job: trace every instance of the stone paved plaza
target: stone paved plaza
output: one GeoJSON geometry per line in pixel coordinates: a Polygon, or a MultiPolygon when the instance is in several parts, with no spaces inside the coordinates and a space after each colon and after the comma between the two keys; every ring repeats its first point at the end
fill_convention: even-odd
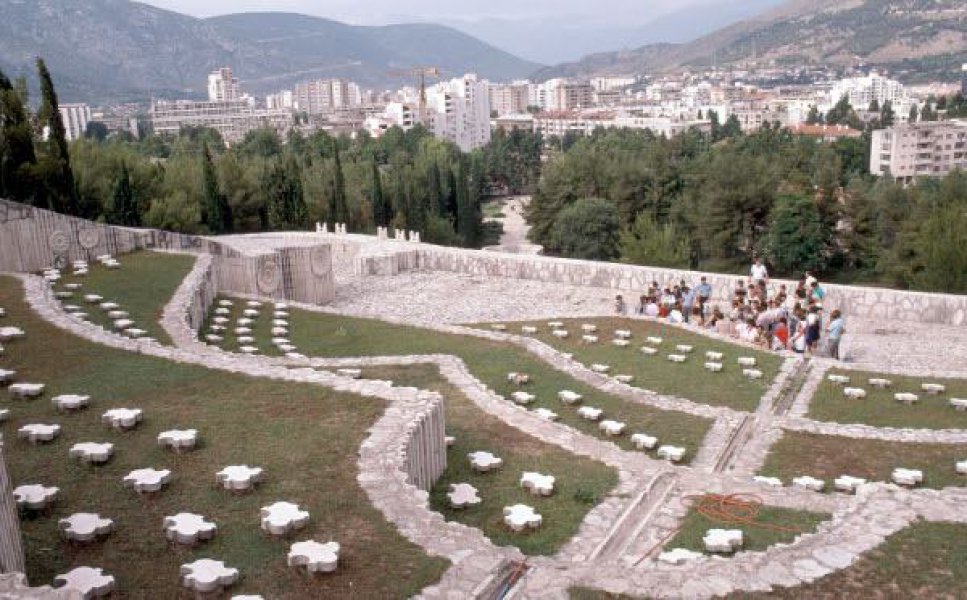
{"type": "MultiPolygon", "coordinates": [[[[358,481],[375,507],[409,540],[452,563],[440,581],[422,591],[425,598],[494,597],[509,569],[519,568],[520,577],[505,598],[567,598],[572,588],[581,587],[635,596],[699,598],[804,585],[848,568],[895,533],[920,520],[967,523],[967,488],[902,486],[885,481],[868,482],[851,493],[820,493],[784,480],[778,487],[753,480],[782,436],[797,432],[895,444],[930,443],[964,449],[961,460],[967,460],[967,429],[916,429],[818,421],[809,417],[810,403],[829,374],[857,370],[926,378],[967,376],[967,337],[962,326],[855,317],[848,319],[844,363],[783,355],[778,375],[766,384],[756,410],[744,411],[650,391],[647,381],[623,383],[596,372],[555,347],[518,331],[495,331],[471,324],[612,316],[614,289],[415,268],[387,276],[361,273],[357,263],[360,235],[349,245],[334,235],[297,234],[268,236],[233,236],[228,245],[243,253],[332,241],[335,300],[324,306],[287,300],[285,309],[367,318],[519,346],[551,369],[628,403],[709,418],[712,423],[696,455],[685,467],[630,450],[521,408],[480,381],[461,358],[447,354],[327,357],[242,355],[199,341],[199,328],[190,324],[200,301],[213,311],[211,287],[213,256],[202,254],[165,308],[161,323],[174,346],[136,339],[99,327],[69,314],[42,277],[23,274],[29,305],[47,321],[82,338],[116,348],[236,373],[310,384],[387,400],[387,408],[360,449],[358,481]],[[525,557],[516,547],[496,545],[478,529],[445,519],[429,507],[427,492],[414,483],[413,468],[422,469],[420,477],[433,477],[434,465],[415,466],[409,457],[435,424],[443,399],[438,394],[355,377],[356,373],[337,369],[434,364],[448,382],[466,396],[477,408],[509,427],[546,443],[617,469],[619,484],[587,513],[577,533],[552,556],[525,557]],[[727,559],[702,555],[674,565],[656,560],[663,543],[680,528],[691,497],[706,494],[750,494],[768,506],[830,514],[813,532],[798,534],[792,542],[738,553],[727,559]]],[[[258,295],[235,294],[238,300],[268,300],[258,295]]]]}

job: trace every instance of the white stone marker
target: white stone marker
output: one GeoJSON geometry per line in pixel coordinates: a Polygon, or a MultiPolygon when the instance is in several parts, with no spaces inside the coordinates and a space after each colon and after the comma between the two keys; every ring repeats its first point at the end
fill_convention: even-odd
{"type": "Polygon", "coordinates": [[[533,507],[521,504],[511,505],[503,508],[504,519],[504,523],[516,533],[528,528],[535,529],[541,525],[542,519],[541,515],[535,511],[533,507]]]}
{"type": "Polygon", "coordinates": [[[218,344],[224,341],[224,337],[214,334],[206,334],[205,337],[206,341],[214,344],[218,344]]]}
{"type": "Polygon", "coordinates": [[[143,413],[142,409],[117,408],[106,411],[101,417],[102,423],[110,426],[117,430],[124,431],[134,428],[143,418],[143,413]]]}
{"type": "Polygon", "coordinates": [[[214,314],[219,315],[226,316],[230,314],[231,314],[231,310],[229,308],[223,307],[219,307],[215,309],[214,314]]]}
{"type": "Polygon", "coordinates": [[[597,373],[604,374],[608,373],[610,370],[610,366],[603,364],[596,363],[591,365],[591,370],[597,373]]]}
{"type": "Polygon", "coordinates": [[[95,294],[85,294],[84,297],[84,301],[91,304],[95,304],[99,303],[103,300],[102,296],[95,294]]]}
{"type": "Polygon", "coordinates": [[[114,329],[121,330],[127,329],[131,327],[135,324],[133,320],[127,319],[118,319],[113,322],[114,329]]]}
{"type": "Polygon", "coordinates": [[[705,355],[708,360],[714,362],[721,362],[724,356],[722,352],[706,351],[705,355]]]}
{"type": "Polygon", "coordinates": [[[596,421],[600,419],[603,414],[602,410],[597,408],[586,406],[581,406],[577,411],[578,415],[587,420],[592,421],[596,421]]]}
{"type": "Polygon", "coordinates": [[[467,483],[449,484],[449,490],[447,494],[451,507],[455,509],[465,508],[465,507],[479,504],[481,501],[478,490],[473,486],[467,483]]]}
{"type": "Polygon", "coordinates": [[[347,368],[341,368],[336,371],[338,375],[354,379],[358,379],[361,377],[362,373],[361,369],[347,368]]]}
{"type": "Polygon", "coordinates": [[[597,335],[588,334],[584,334],[582,337],[582,342],[589,344],[593,344],[598,343],[599,339],[597,335]]]}
{"type": "Polygon", "coordinates": [[[742,371],[744,376],[750,379],[758,379],[762,378],[763,374],[761,370],[755,369],[747,368],[742,371]]]}
{"type": "Polygon", "coordinates": [[[503,463],[502,459],[489,452],[483,451],[477,451],[468,454],[468,459],[470,460],[471,466],[476,472],[484,473],[501,467],[503,463]]]}
{"type": "Polygon", "coordinates": [[[520,486],[529,492],[533,495],[542,496],[549,496],[554,492],[555,477],[549,475],[545,475],[537,472],[524,472],[521,477],[520,482],[520,486]]]}
{"type": "Polygon", "coordinates": [[[894,397],[896,401],[909,405],[913,404],[919,401],[919,397],[915,394],[907,392],[899,392],[894,394],[894,397]]]}
{"type": "Polygon", "coordinates": [[[447,447],[450,447],[454,445],[456,441],[456,437],[455,436],[445,435],[444,437],[445,443],[447,447]]]}
{"type": "Polygon", "coordinates": [[[183,586],[199,593],[210,593],[232,585],[238,580],[239,573],[238,569],[226,567],[224,562],[211,559],[200,559],[190,563],[181,565],[180,570],[181,582],[183,586]]]}
{"type": "Polygon", "coordinates": [[[593,333],[597,331],[597,326],[593,324],[588,324],[586,323],[581,325],[581,328],[583,332],[588,333],[593,333]]]}
{"type": "Polygon", "coordinates": [[[782,487],[783,485],[782,480],[776,477],[762,476],[757,475],[752,478],[755,483],[766,485],[772,487],[782,487]]]}
{"type": "Polygon", "coordinates": [[[0,369],[0,383],[9,383],[13,378],[16,375],[16,371],[3,369],[0,369]]]}
{"type": "Polygon", "coordinates": [[[289,332],[287,328],[283,327],[272,327],[270,331],[272,336],[288,336],[289,332]]]}
{"type": "Polygon", "coordinates": [[[237,327],[233,330],[236,335],[248,335],[252,334],[252,329],[249,327],[237,327]]]}
{"type": "Polygon", "coordinates": [[[809,476],[801,476],[793,479],[792,482],[793,486],[817,492],[821,492],[825,486],[825,481],[809,476]]]}
{"type": "Polygon", "coordinates": [[[111,319],[117,320],[118,319],[125,319],[130,317],[130,315],[127,311],[119,310],[112,310],[108,312],[107,316],[111,319]]]}
{"type": "Polygon", "coordinates": [[[272,325],[278,327],[289,327],[289,322],[285,319],[277,318],[272,320],[272,325]]]}
{"type": "Polygon", "coordinates": [[[523,334],[536,334],[537,332],[537,328],[533,326],[526,326],[526,325],[521,327],[521,330],[523,334]]]}
{"type": "Polygon", "coordinates": [[[845,397],[852,399],[861,399],[865,398],[867,394],[865,390],[861,388],[851,387],[843,387],[843,393],[845,397]]]}
{"type": "Polygon", "coordinates": [[[535,395],[522,391],[516,391],[511,394],[512,401],[520,405],[525,405],[531,403],[535,399],[535,395]]]}
{"type": "Polygon", "coordinates": [[[749,367],[754,367],[756,364],[756,359],[753,357],[738,357],[737,362],[740,366],[749,367]]]}
{"type": "Polygon", "coordinates": [[[829,374],[827,378],[830,382],[838,384],[843,385],[850,383],[850,377],[842,375],[836,374],[829,374]]]}
{"type": "Polygon", "coordinates": [[[115,580],[113,576],[104,574],[103,569],[82,566],[72,569],[64,574],[58,574],[54,579],[54,588],[76,593],[85,600],[107,596],[115,589],[115,580]]]}
{"type": "Polygon", "coordinates": [[[495,324],[491,324],[490,326],[492,330],[499,331],[506,331],[507,328],[505,324],[497,323],[495,324]]]}
{"type": "Polygon", "coordinates": [[[617,338],[626,340],[632,338],[632,332],[629,330],[624,330],[620,329],[614,331],[614,336],[617,338]]]}
{"type": "Polygon", "coordinates": [[[214,522],[208,521],[201,515],[183,512],[172,516],[166,516],[163,521],[163,529],[168,540],[178,544],[193,545],[199,542],[212,539],[216,533],[217,527],[214,522]]]}
{"type": "Polygon", "coordinates": [[[943,393],[946,391],[945,385],[934,383],[924,383],[921,385],[921,389],[928,394],[935,395],[943,393]]]}
{"type": "Polygon", "coordinates": [[[75,513],[59,521],[58,526],[65,538],[70,541],[85,543],[93,541],[100,537],[108,534],[114,529],[114,522],[110,519],[100,517],[98,513],[75,513]]]}
{"type": "Polygon", "coordinates": [[[100,302],[100,308],[106,311],[111,311],[119,309],[120,305],[118,303],[111,301],[100,302]]]}
{"type": "Polygon", "coordinates": [[[682,354],[686,354],[691,353],[694,349],[693,345],[680,344],[676,346],[676,350],[682,354]]]}
{"type": "Polygon", "coordinates": [[[8,420],[10,415],[10,409],[0,409],[0,422],[4,422],[8,420]]]}
{"type": "Polygon", "coordinates": [[[529,375],[523,373],[515,372],[511,372],[507,374],[507,380],[517,385],[521,385],[529,383],[530,379],[529,375]]]}
{"type": "Polygon", "coordinates": [[[220,471],[216,473],[216,481],[223,486],[224,489],[234,491],[250,490],[257,483],[261,482],[264,478],[264,470],[259,467],[250,467],[247,465],[232,465],[224,468],[220,471]]]}
{"type": "Polygon", "coordinates": [[[302,528],[308,523],[310,516],[308,511],[301,510],[297,504],[281,501],[261,508],[261,525],[262,529],[272,535],[283,535],[302,528]]]}
{"type": "Polygon", "coordinates": [[[60,425],[54,424],[27,424],[18,429],[18,438],[25,439],[32,443],[41,443],[51,441],[57,437],[61,430],[60,425]]]}
{"type": "Polygon", "coordinates": [[[89,405],[90,395],[64,394],[52,397],[52,403],[58,410],[67,411],[71,411],[85,408],[89,405]]]}
{"type": "Polygon", "coordinates": [[[620,383],[629,384],[634,380],[633,376],[625,374],[619,374],[614,376],[614,379],[620,383]]]}
{"type": "Polygon", "coordinates": [[[569,390],[563,390],[558,392],[558,396],[560,401],[565,404],[571,405],[575,404],[579,402],[583,399],[582,395],[569,390]]]}
{"type": "Polygon", "coordinates": [[[653,449],[657,446],[658,440],[656,437],[650,436],[644,433],[636,433],[631,436],[630,441],[637,449],[641,450],[648,449],[648,450],[653,449]]]}
{"type": "Polygon", "coordinates": [[[245,345],[240,347],[239,351],[245,354],[249,354],[249,355],[258,353],[258,348],[254,346],[245,345]]]}
{"type": "Polygon", "coordinates": [[[723,368],[723,363],[719,362],[710,362],[704,362],[704,368],[711,372],[721,372],[723,368]]]}
{"type": "Polygon", "coordinates": [[[0,327],[0,342],[5,342],[24,337],[25,333],[22,328],[13,326],[0,327]]]}
{"type": "Polygon", "coordinates": [[[222,307],[230,307],[234,305],[233,301],[225,299],[221,299],[223,300],[219,300],[218,305],[222,307]]]}
{"type": "Polygon", "coordinates": [[[559,416],[558,414],[548,409],[544,408],[537,408],[533,410],[533,411],[536,416],[544,420],[550,421],[554,421],[558,420],[559,416]]]}
{"type": "Polygon", "coordinates": [[[13,397],[25,398],[40,396],[45,388],[45,384],[35,383],[15,383],[9,386],[9,392],[13,397]]]}
{"type": "Polygon", "coordinates": [[[670,551],[665,551],[659,554],[657,558],[658,562],[674,565],[681,565],[688,561],[691,561],[702,557],[704,554],[681,548],[677,548],[670,551]]]}
{"type": "Polygon", "coordinates": [[[259,316],[259,311],[255,309],[251,308],[247,309],[245,309],[242,314],[246,317],[251,318],[255,318],[259,316]]]}
{"type": "Polygon", "coordinates": [[[670,445],[664,445],[659,448],[657,452],[658,457],[669,461],[670,462],[680,462],[684,457],[686,450],[684,447],[678,447],[670,445]]]}
{"type": "Polygon", "coordinates": [[[138,328],[132,328],[125,329],[124,334],[132,338],[141,338],[148,333],[146,330],[138,328]]]}
{"type": "Polygon", "coordinates": [[[967,474],[967,460],[963,460],[965,461],[960,461],[956,463],[956,472],[959,474],[967,474]]]}
{"type": "Polygon", "coordinates": [[[867,479],[855,477],[848,475],[842,475],[834,480],[834,489],[848,493],[855,493],[858,487],[867,483],[867,479]]]}
{"type": "Polygon", "coordinates": [[[718,553],[731,553],[742,547],[743,543],[743,535],[741,530],[716,529],[708,529],[702,540],[707,552],[718,553]]]}
{"type": "Polygon", "coordinates": [[[254,319],[243,317],[236,320],[236,325],[240,327],[249,327],[254,324],[254,319]]]}
{"type": "Polygon", "coordinates": [[[39,484],[28,484],[16,487],[13,491],[14,498],[18,507],[28,508],[32,510],[41,510],[55,500],[59,492],[59,488],[55,487],[49,487],[39,484]]]}
{"type": "Polygon", "coordinates": [[[557,338],[561,339],[565,339],[569,336],[569,332],[566,330],[560,329],[556,329],[552,331],[552,335],[557,338]]]}
{"type": "Polygon", "coordinates": [[[659,345],[663,342],[663,338],[654,336],[648,336],[647,338],[646,336],[646,341],[650,344],[654,346],[659,345]]]}
{"type": "Polygon", "coordinates": [[[610,436],[620,436],[624,431],[626,427],[625,423],[612,420],[604,420],[599,423],[599,429],[607,435],[610,436]]]}
{"type": "Polygon", "coordinates": [[[655,355],[658,353],[658,349],[650,346],[642,346],[640,349],[643,354],[651,356],[655,355]]]}
{"type": "Polygon", "coordinates": [[[881,378],[869,378],[868,382],[870,386],[882,389],[890,387],[892,385],[892,381],[887,379],[881,378]]]}
{"type": "Polygon", "coordinates": [[[623,348],[629,346],[630,342],[626,339],[622,339],[618,338],[620,339],[613,339],[612,341],[612,345],[623,348]]]}
{"type": "Polygon", "coordinates": [[[564,327],[564,323],[560,321],[551,321],[547,323],[548,327],[552,329],[559,329],[564,327]]]}
{"type": "MultiPolygon", "coordinates": [[[[230,322],[230,319],[223,317],[215,317],[211,320],[217,325],[223,328],[219,330],[224,330],[224,325],[230,322]]],[[[214,326],[211,328],[214,330],[214,326]]]]}
{"type": "Polygon", "coordinates": [[[922,483],[924,478],[922,470],[900,468],[895,468],[891,477],[894,483],[904,486],[912,487],[922,483]]]}
{"type": "Polygon", "coordinates": [[[340,545],[336,542],[321,543],[313,540],[292,543],[287,559],[288,566],[293,567],[305,566],[310,573],[329,573],[334,572],[337,566],[340,549],[340,545]]]}
{"type": "Polygon", "coordinates": [[[157,439],[159,446],[167,447],[177,452],[186,451],[194,449],[197,443],[198,435],[197,430],[193,429],[185,430],[169,430],[159,433],[157,439]]]}
{"type": "Polygon", "coordinates": [[[171,479],[171,471],[166,469],[162,470],[158,470],[151,468],[143,468],[130,471],[122,480],[124,487],[130,487],[139,493],[150,493],[160,491],[171,479]]]}
{"type": "Polygon", "coordinates": [[[114,447],[112,443],[102,443],[87,442],[74,444],[69,451],[70,458],[78,458],[84,462],[92,464],[101,464],[107,462],[112,456],[114,447]]]}
{"type": "Polygon", "coordinates": [[[687,359],[687,355],[677,354],[670,354],[666,356],[670,362],[679,363],[684,363],[687,359]]]}
{"type": "Polygon", "coordinates": [[[950,406],[952,406],[955,410],[962,411],[967,410],[967,399],[955,398],[951,398],[949,401],[950,406]]]}
{"type": "Polygon", "coordinates": [[[250,308],[257,308],[255,309],[262,307],[262,303],[258,301],[251,300],[246,302],[246,305],[250,308]]]}

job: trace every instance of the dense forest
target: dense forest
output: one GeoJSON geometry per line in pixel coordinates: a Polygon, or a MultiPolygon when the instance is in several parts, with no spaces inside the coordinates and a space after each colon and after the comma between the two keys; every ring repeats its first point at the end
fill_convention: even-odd
{"type": "Polygon", "coordinates": [[[753,255],[761,255],[775,275],[797,276],[809,268],[832,280],[945,292],[967,292],[967,247],[959,237],[967,230],[967,175],[958,172],[905,187],[886,178],[868,176],[869,136],[827,143],[772,126],[746,136],[722,127],[710,137],[694,131],[671,139],[631,130],[600,130],[587,138],[562,140],[546,164],[528,213],[532,241],[544,246],[546,254],[745,274],[753,255]]]}

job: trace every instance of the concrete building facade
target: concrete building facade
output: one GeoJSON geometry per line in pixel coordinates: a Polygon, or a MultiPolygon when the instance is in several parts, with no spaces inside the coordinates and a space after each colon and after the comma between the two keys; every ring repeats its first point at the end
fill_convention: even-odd
{"type": "Polygon", "coordinates": [[[909,182],[919,177],[943,176],[954,170],[967,168],[967,121],[953,120],[949,121],[923,122],[902,125],[874,131],[871,139],[870,171],[872,175],[884,176],[888,175],[899,181],[909,182]]]}
{"type": "Polygon", "coordinates": [[[88,123],[92,120],[90,107],[86,104],[75,103],[59,104],[59,110],[61,118],[65,128],[66,138],[69,142],[83,137],[86,131],[88,123]]]}

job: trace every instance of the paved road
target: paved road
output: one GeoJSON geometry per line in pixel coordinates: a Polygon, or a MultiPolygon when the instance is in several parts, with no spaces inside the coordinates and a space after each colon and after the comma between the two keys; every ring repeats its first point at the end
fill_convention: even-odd
{"type": "Polygon", "coordinates": [[[485,248],[486,250],[522,254],[539,254],[542,247],[530,243],[527,238],[530,227],[525,221],[523,215],[524,209],[530,201],[530,196],[514,196],[506,199],[502,211],[505,217],[495,220],[503,224],[503,234],[499,245],[485,248]]]}

